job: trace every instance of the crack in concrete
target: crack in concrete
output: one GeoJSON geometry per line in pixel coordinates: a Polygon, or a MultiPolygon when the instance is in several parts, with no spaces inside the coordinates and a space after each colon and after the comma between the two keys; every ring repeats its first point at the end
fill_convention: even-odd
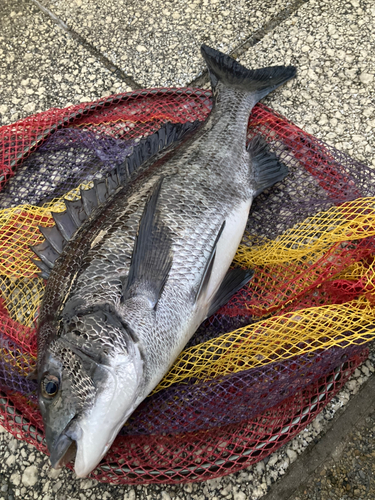
{"type": "Polygon", "coordinates": [[[33,4],[45,14],[66,33],[79,43],[103,64],[108,70],[134,90],[144,88],[135,81],[132,77],[128,75],[101,53],[83,37],[66,25],[61,19],[48,9],[41,4],[38,0],[30,0],[33,4]]]}
{"type": "Polygon", "coordinates": [[[318,471],[332,458],[336,461],[339,459],[347,444],[351,432],[364,423],[365,419],[375,410],[375,377],[373,374],[363,385],[355,396],[350,400],[348,404],[338,411],[328,427],[318,439],[314,441],[299,455],[297,460],[290,466],[283,478],[273,485],[269,493],[262,497],[262,500],[294,500],[296,493],[304,497],[302,493],[311,476],[318,471]]]}
{"type": "MultiPolygon", "coordinates": [[[[235,59],[239,58],[250,48],[254,46],[262,40],[266,35],[272,31],[284,21],[287,19],[303,5],[309,2],[309,0],[295,0],[292,5],[282,10],[274,16],[261,28],[255,32],[239,46],[228,54],[235,59]]],[[[208,71],[206,70],[188,84],[189,87],[201,87],[209,82],[209,78],[208,71]]]]}

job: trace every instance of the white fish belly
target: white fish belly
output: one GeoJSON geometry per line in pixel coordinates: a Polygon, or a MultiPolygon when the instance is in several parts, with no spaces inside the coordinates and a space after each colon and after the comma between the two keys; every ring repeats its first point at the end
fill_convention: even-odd
{"type": "Polygon", "coordinates": [[[241,204],[226,218],[226,223],[223,231],[217,244],[215,257],[212,272],[204,298],[205,304],[209,306],[223,279],[226,274],[229,267],[232,262],[242,238],[247,222],[252,200],[241,202],[241,204]]]}
{"type": "Polygon", "coordinates": [[[225,220],[226,224],[217,244],[215,257],[210,279],[205,292],[197,303],[194,315],[186,325],[184,339],[186,343],[201,323],[206,317],[207,313],[212,301],[224,278],[232,262],[242,238],[247,222],[252,200],[241,202],[230,214],[225,220]]]}
{"type": "Polygon", "coordinates": [[[171,361],[168,365],[155,372],[147,387],[147,391],[151,392],[160,381],[172,365],[186,344],[190,339],[199,326],[206,317],[211,304],[212,300],[221,284],[232,262],[242,238],[247,222],[252,199],[240,203],[225,220],[226,224],[217,244],[214,262],[209,282],[206,289],[195,306],[193,313],[181,328],[178,334],[179,341],[174,346],[168,353],[168,357],[171,361]]]}

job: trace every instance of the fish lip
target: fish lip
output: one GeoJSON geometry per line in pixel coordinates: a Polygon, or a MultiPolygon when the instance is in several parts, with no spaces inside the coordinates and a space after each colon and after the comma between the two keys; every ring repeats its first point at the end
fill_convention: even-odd
{"type": "Polygon", "coordinates": [[[77,450],[77,446],[76,441],[71,438],[64,433],[63,432],[53,444],[53,446],[50,452],[50,460],[51,464],[54,469],[59,469],[61,468],[75,458],[77,450]]]}
{"type": "Polygon", "coordinates": [[[76,424],[76,417],[73,417],[59,436],[57,436],[49,445],[48,434],[48,427],[46,430],[46,436],[47,446],[50,453],[50,458],[51,466],[56,469],[61,468],[75,458],[77,450],[77,441],[80,435],[80,431],[76,424]]]}

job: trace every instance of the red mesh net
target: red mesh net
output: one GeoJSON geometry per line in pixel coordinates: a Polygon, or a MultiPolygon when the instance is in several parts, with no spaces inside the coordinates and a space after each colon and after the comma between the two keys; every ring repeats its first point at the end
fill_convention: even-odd
{"type": "MultiPolygon", "coordinates": [[[[263,459],[286,443],[307,426],[338,392],[358,366],[367,358],[369,351],[365,350],[304,389],[298,391],[275,406],[256,416],[238,423],[201,431],[174,435],[157,434],[145,436],[119,436],[98,468],[93,471],[92,475],[96,480],[117,484],[172,483],[189,482],[210,479],[238,471],[263,459]]],[[[45,444],[42,430],[43,426],[40,415],[25,397],[15,394],[0,393],[0,407],[5,428],[17,437],[31,443],[44,453],[48,453],[45,444]]]]}
{"type": "MultiPolygon", "coordinates": [[[[200,327],[167,376],[130,418],[108,454],[92,475],[100,480],[118,483],[175,482],[202,480],[233,472],[264,458],[302,429],[336,393],[367,354],[362,345],[373,339],[374,298],[373,263],[375,239],[374,172],[314,138],[263,105],[257,105],[250,117],[248,139],[260,133],[290,172],[284,181],[259,196],[254,202],[244,238],[236,257],[236,263],[255,269],[255,278],[223,308],[200,327]]],[[[156,89],[119,95],[64,109],[52,109],[0,129],[0,253],[0,390],[0,421],[9,431],[46,452],[41,419],[36,402],[36,385],[26,377],[34,369],[36,356],[36,322],[45,284],[30,259],[29,245],[41,240],[38,225],[52,225],[50,210],[63,210],[62,196],[78,196],[78,187],[104,175],[128,156],[138,139],[157,130],[166,122],[181,123],[205,120],[211,108],[211,92],[197,89],[156,89]]]]}

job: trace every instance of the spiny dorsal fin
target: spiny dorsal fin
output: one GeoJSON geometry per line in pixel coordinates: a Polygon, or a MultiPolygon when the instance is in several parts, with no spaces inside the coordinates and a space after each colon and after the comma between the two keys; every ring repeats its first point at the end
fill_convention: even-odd
{"type": "Polygon", "coordinates": [[[110,172],[107,176],[106,178],[107,182],[107,186],[108,194],[110,197],[116,190],[120,185],[120,180],[121,180],[118,174],[118,168],[116,168],[110,172]]]}
{"type": "Polygon", "coordinates": [[[250,142],[247,149],[250,155],[251,169],[254,176],[255,192],[254,196],[258,195],[266,189],[272,186],[283,179],[288,173],[288,167],[279,161],[276,155],[270,149],[265,139],[258,135],[257,134],[250,142]]]}
{"type": "Polygon", "coordinates": [[[75,223],[73,219],[67,211],[62,212],[52,212],[52,216],[58,229],[66,241],[68,241],[71,239],[78,227],[76,223],[75,223]]]}
{"type": "Polygon", "coordinates": [[[94,182],[94,188],[96,193],[97,201],[98,199],[98,204],[101,205],[105,203],[109,197],[107,187],[106,179],[105,178],[103,179],[95,179],[94,182]]]}
{"type": "Polygon", "coordinates": [[[56,252],[60,254],[62,251],[66,243],[66,240],[64,239],[56,225],[55,226],[47,227],[38,226],[38,228],[45,238],[50,244],[56,252]]]}
{"type": "Polygon", "coordinates": [[[51,269],[47,266],[40,260],[39,260],[31,258],[30,259],[40,270],[39,276],[43,278],[44,279],[48,279],[50,272],[51,269]]]}
{"type": "Polygon", "coordinates": [[[89,218],[93,211],[97,208],[98,204],[95,187],[93,187],[89,189],[80,189],[81,198],[83,203],[84,210],[89,218]]]}
{"type": "Polygon", "coordinates": [[[52,269],[55,261],[59,257],[59,253],[54,250],[47,240],[44,240],[43,242],[37,245],[30,247],[33,251],[41,260],[48,268],[52,269]]]}
{"type": "Polygon", "coordinates": [[[130,178],[139,167],[156,154],[165,148],[182,139],[187,133],[195,130],[200,122],[197,121],[193,123],[175,124],[167,123],[155,133],[145,138],[142,138],[134,148],[132,153],[123,164],[116,167],[103,178],[94,180],[94,187],[85,190],[81,188],[81,198],[76,200],[65,200],[66,211],[52,214],[56,224],[53,228],[39,228],[46,239],[42,244],[31,248],[42,261],[32,260],[42,270],[42,277],[48,277],[49,271],[65,245],[74,235],[77,230],[93,213],[98,206],[104,205],[114,192],[130,178]]]}
{"type": "Polygon", "coordinates": [[[82,198],[78,198],[80,199],[73,200],[69,200],[65,199],[64,201],[68,212],[77,226],[78,227],[80,227],[87,218],[88,217],[84,209],[82,198]]]}
{"type": "Polygon", "coordinates": [[[48,279],[50,271],[53,267],[55,262],[61,253],[66,243],[73,235],[77,229],[78,226],[67,211],[60,213],[52,213],[55,222],[55,226],[49,227],[39,227],[39,229],[46,239],[38,245],[34,246],[30,246],[30,248],[41,260],[30,259],[41,271],[41,277],[48,279]]]}
{"type": "Polygon", "coordinates": [[[172,264],[172,241],[170,237],[169,229],[164,223],[161,217],[160,210],[157,209],[157,204],[163,179],[163,177],[153,188],[150,198],[146,203],[134,245],[127,283],[123,296],[124,301],[135,296],[146,296],[150,302],[151,308],[155,307],[161,295],[172,264]]]}

